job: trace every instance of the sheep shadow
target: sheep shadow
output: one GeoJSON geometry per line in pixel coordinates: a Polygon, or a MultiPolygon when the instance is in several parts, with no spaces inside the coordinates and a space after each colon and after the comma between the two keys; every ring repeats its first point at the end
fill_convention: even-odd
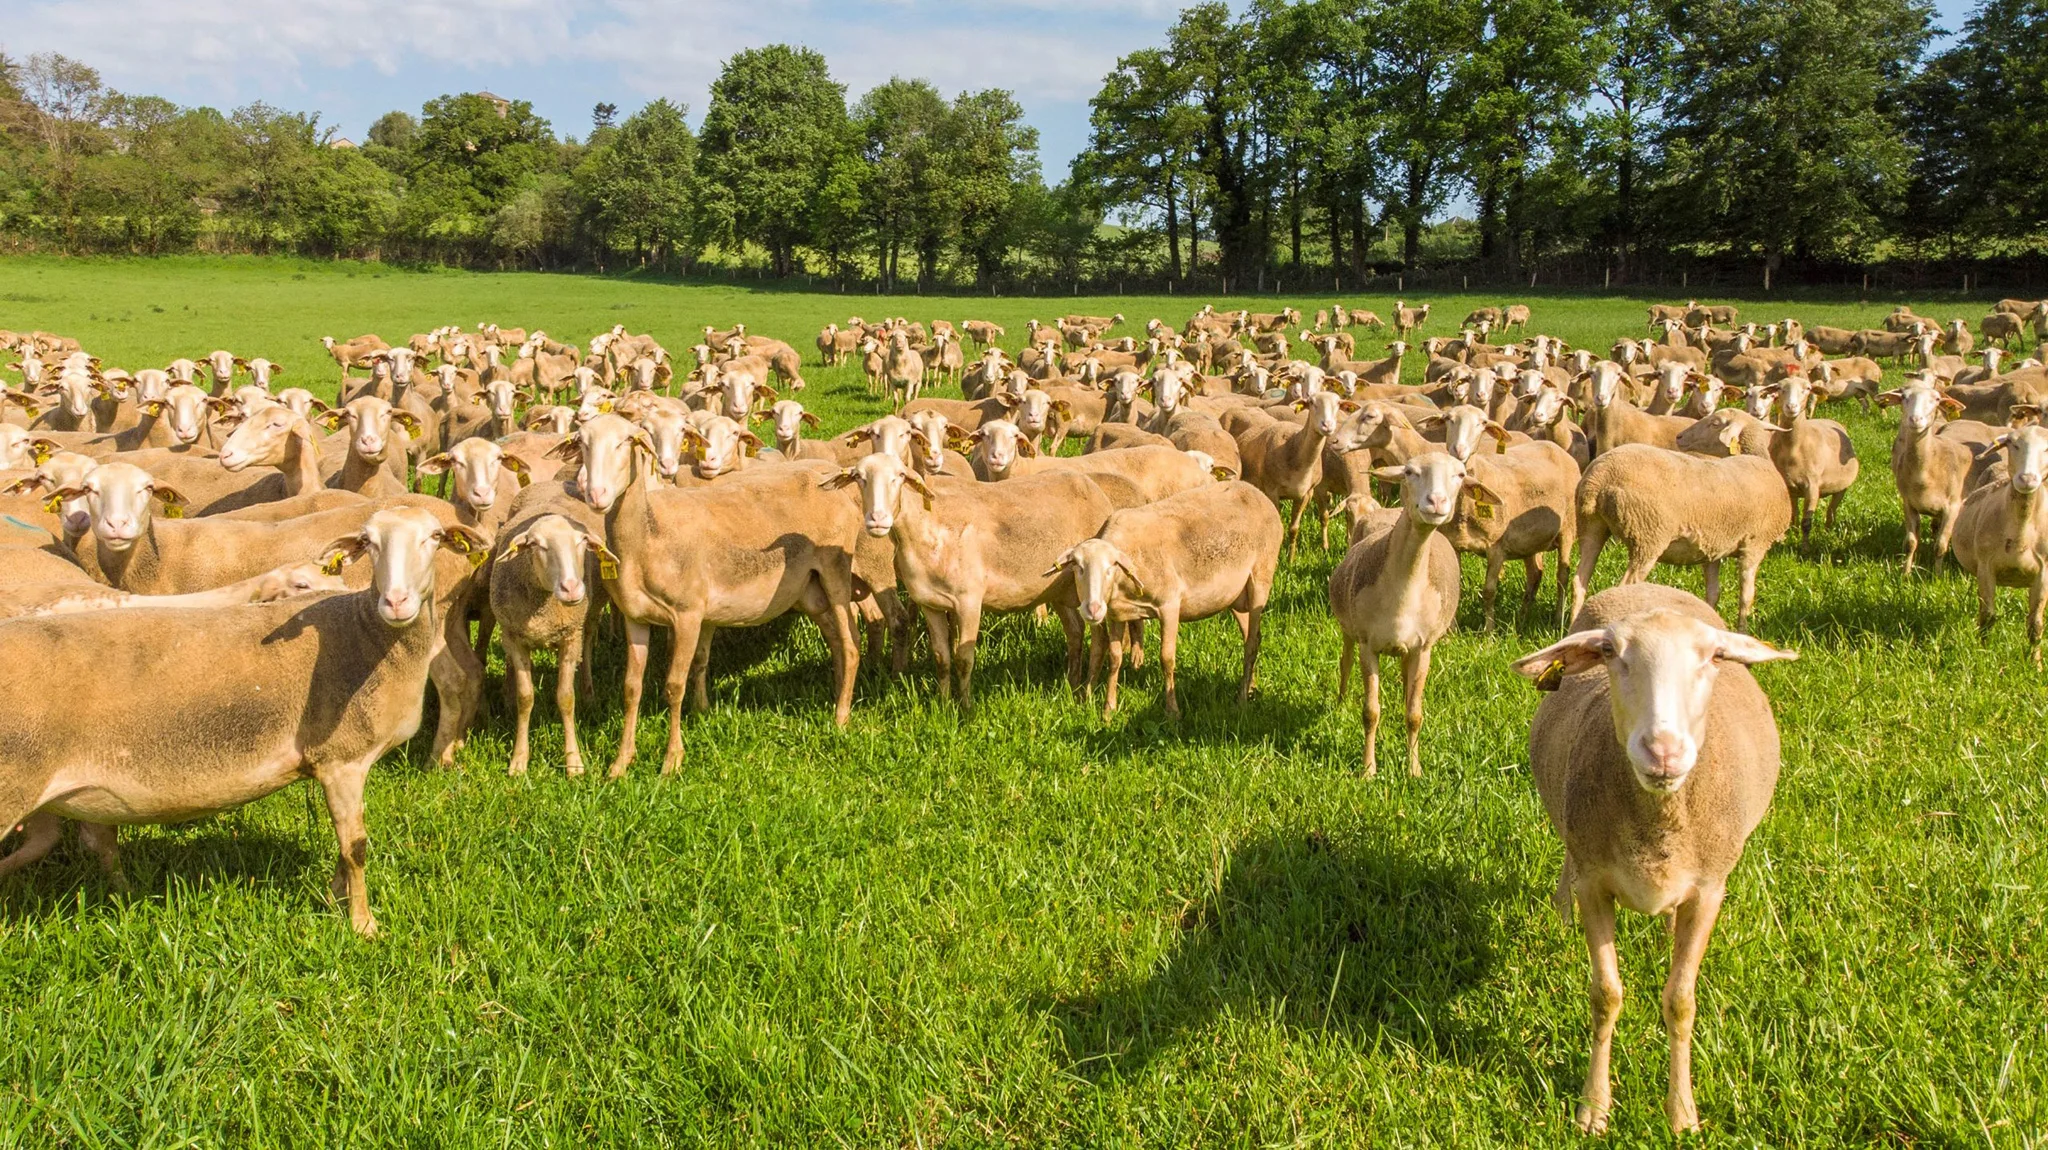
{"type": "MultiPolygon", "coordinates": [[[[276,890],[301,884],[310,867],[321,871],[321,885],[332,866],[332,828],[323,809],[310,818],[307,832],[288,836],[252,825],[231,812],[186,823],[147,828],[122,827],[121,864],[131,888],[121,898],[162,903],[178,891],[247,886],[276,890]]],[[[15,922],[39,918],[75,906],[81,893],[114,894],[95,858],[78,842],[75,827],[67,824],[62,841],[47,856],[0,883],[0,920],[15,922]]],[[[9,834],[0,850],[12,849],[19,836],[9,834]]]]}
{"type": "Polygon", "coordinates": [[[1497,961],[1486,924],[1491,906],[1508,898],[1508,892],[1483,888],[1454,868],[1387,852],[1364,841],[1338,842],[1315,832],[1258,840],[1231,853],[1217,888],[1184,910],[1178,944],[1152,968],[1089,994],[1048,996],[1031,1004],[1053,1021],[1061,1048],[1057,1053],[1069,1071],[1096,1082],[1137,1074],[1183,1035],[1223,1017],[1277,1019],[1292,1032],[1342,1035],[1355,1048],[1371,1048],[1388,1039],[1462,1064],[1496,1060],[1500,1039],[1454,1018],[1453,1004],[1483,985],[1497,961]]]}

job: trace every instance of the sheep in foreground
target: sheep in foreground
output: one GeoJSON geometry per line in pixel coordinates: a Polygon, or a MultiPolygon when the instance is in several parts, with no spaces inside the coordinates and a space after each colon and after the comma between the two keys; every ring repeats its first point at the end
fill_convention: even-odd
{"type": "Polygon", "coordinates": [[[1565,851],[1553,905],[1568,923],[1575,902],[1589,956],[1593,1043],[1575,1122],[1585,1134],[1604,1133],[1612,1110],[1611,1050],[1624,995],[1615,940],[1615,904],[1649,915],[1670,915],[1673,962],[1660,1000],[1671,1047],[1665,1113],[1673,1132],[1695,1131],[1700,1123],[1690,1078],[1698,973],[1732,874],[1748,838],[1769,810],[1780,766],[1780,739],[1769,701],[1747,668],[1798,656],[1732,631],[1709,606],[1684,591],[1645,583],[1607,590],[1589,600],[1565,639],[1515,662],[1515,670],[1549,693],[1536,710],[1530,736],[1531,775],[1565,851]]]}
{"type": "Polygon", "coordinates": [[[1456,551],[1485,554],[1487,563],[1483,594],[1485,629],[1492,630],[1502,569],[1508,560],[1521,560],[1525,569],[1525,591],[1518,617],[1532,609],[1543,578],[1544,555],[1553,548],[1557,554],[1558,617],[1561,626],[1568,601],[1572,554],[1577,536],[1575,497],[1582,471],[1567,450],[1547,440],[1519,443],[1496,455],[1474,455],[1465,461],[1470,476],[1495,499],[1461,504],[1458,516],[1444,532],[1456,551]]]}
{"type": "Polygon", "coordinates": [[[1127,624],[1148,619],[1160,620],[1165,711],[1176,720],[1181,716],[1176,681],[1179,624],[1231,611],[1245,639],[1238,702],[1245,703],[1252,691],[1261,639],[1262,615],[1270,596],[1284,532],[1277,512],[1257,489],[1241,481],[1210,484],[1112,514],[1096,537],[1075,545],[1055,564],[1058,571],[1071,571],[1080,614],[1093,633],[1088,672],[1090,689],[1108,653],[1103,718],[1116,711],[1127,624]]]}
{"type": "Polygon", "coordinates": [[[1822,499],[1827,500],[1826,526],[1832,530],[1841,500],[1861,471],[1848,431],[1836,421],[1807,417],[1808,403],[1814,392],[1804,376],[1791,375],[1775,386],[1785,426],[1776,428],[1769,442],[1769,459],[1779,471],[1794,502],[1795,517],[1800,523],[1802,545],[1809,542],[1815,510],[1822,499]]]}
{"type": "Polygon", "coordinates": [[[1754,602],[1756,574],[1770,546],[1787,532],[1792,520],[1792,503],[1784,482],[1770,460],[1748,455],[1708,458],[1632,443],[1602,454],[1586,469],[1577,494],[1579,553],[1573,596],[1573,615],[1584,604],[1600,554],[1610,538],[1618,538],[1629,552],[1622,584],[1642,583],[1657,564],[1703,565],[1708,603],[1718,603],[1722,560],[1733,557],[1740,566],[1738,629],[1746,629],[1754,602]]]}
{"type": "Polygon", "coordinates": [[[2030,656],[2037,669],[2041,668],[2044,613],[2048,613],[2048,499],[2043,499],[2042,484],[2048,473],[2048,429],[2033,424],[2001,434],[1991,448],[2006,452],[2008,477],[1972,492],[1957,517],[1953,544],[1959,563],[1976,577],[1980,602],[1978,617],[1979,630],[1988,634],[1996,615],[1996,591],[1999,585],[2029,589],[2027,630],[2030,656]]]}
{"type": "Polygon", "coordinates": [[[1941,416],[1961,413],[1964,404],[1942,393],[1932,382],[1922,379],[1877,396],[1879,406],[1900,406],[1901,417],[1890,460],[1903,511],[1906,542],[1904,574],[1911,575],[1920,544],[1922,515],[1932,517],[1934,552],[1930,567],[1937,566],[1950,548],[1966,492],[1965,484],[1976,455],[1968,444],[1938,434],[1941,416]]]}
{"type": "Polygon", "coordinates": [[[380,512],[321,551],[330,567],[368,556],[374,568],[368,589],[228,608],[96,612],[12,621],[0,628],[0,683],[10,699],[10,722],[0,736],[0,825],[27,824],[21,843],[0,864],[3,875],[42,858],[58,839],[62,818],[82,822],[86,844],[118,884],[117,826],[177,822],[247,804],[306,777],[322,785],[340,849],[332,893],[347,902],[353,927],[365,936],[377,932],[364,881],[367,847],[362,792],[371,765],[418,730],[430,665],[442,640],[435,558],[443,548],[465,555],[485,546],[475,533],[412,507],[380,512]],[[93,683],[96,723],[78,723],[76,694],[48,689],[53,682],[93,683]]]}
{"type": "Polygon", "coordinates": [[[1377,774],[1376,740],[1380,719],[1380,655],[1388,652],[1401,657],[1407,731],[1407,759],[1410,776],[1420,776],[1419,732],[1423,716],[1423,697],[1434,645],[1453,626],[1459,599],[1459,569],[1456,553],[1441,531],[1454,517],[1462,493],[1469,490],[1475,499],[1498,500],[1467,477],[1465,466],[1446,453],[1428,451],[1399,466],[1377,469],[1374,477],[1402,486],[1403,504],[1399,511],[1376,510],[1354,528],[1354,541],[1329,578],[1329,601],[1343,636],[1338,703],[1346,693],[1355,651],[1362,646],[1364,751],[1363,772],[1369,779],[1377,774]]]}
{"type": "Polygon", "coordinates": [[[942,477],[924,478],[894,455],[875,453],[823,482],[827,488],[857,487],[866,534],[893,542],[898,592],[917,606],[927,624],[942,697],[952,698],[956,668],[960,707],[970,714],[973,708],[972,675],[982,615],[986,611],[1022,611],[1044,605],[1056,608],[1067,636],[1069,682],[1081,686],[1081,622],[1073,605],[1060,601],[1055,571],[1060,558],[1073,546],[1099,533],[1113,506],[1095,481],[1078,473],[1057,472],[992,484],[942,477]]]}
{"type": "Polygon", "coordinates": [[[584,661],[584,641],[603,601],[600,591],[605,573],[617,574],[618,560],[602,540],[603,522],[586,507],[559,496],[544,502],[542,511],[510,525],[493,558],[489,587],[491,616],[498,626],[514,697],[514,740],[507,773],[525,774],[530,760],[529,734],[535,692],[532,652],[543,648],[558,652],[558,677],[555,696],[563,727],[565,772],[573,777],[585,773],[576,731],[576,695],[579,684],[589,690],[589,664],[584,661]]]}

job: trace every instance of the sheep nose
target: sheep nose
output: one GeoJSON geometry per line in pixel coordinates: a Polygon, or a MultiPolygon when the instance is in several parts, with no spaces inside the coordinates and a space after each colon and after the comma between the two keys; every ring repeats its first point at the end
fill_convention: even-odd
{"type": "Polygon", "coordinates": [[[2024,494],[2033,492],[2041,487],[2044,478],[2039,472],[2021,472],[2013,475],[2012,484],[2014,489],[2024,494]]]}
{"type": "Polygon", "coordinates": [[[1653,780],[1673,785],[1693,766],[1693,742],[1679,731],[1653,731],[1638,738],[1639,749],[1638,762],[1653,780]]]}
{"type": "Polygon", "coordinates": [[[387,618],[396,621],[409,621],[416,612],[415,597],[411,591],[393,589],[385,592],[381,597],[382,614],[387,618]]]}
{"type": "Polygon", "coordinates": [[[866,518],[866,529],[871,536],[880,537],[888,535],[893,525],[892,517],[880,515],[871,515],[866,518]]]}
{"type": "Polygon", "coordinates": [[[1082,612],[1087,621],[1094,623],[1100,623],[1106,618],[1107,612],[1106,603],[1100,602],[1091,602],[1083,605],[1082,612]]]}
{"type": "Polygon", "coordinates": [[[557,589],[557,598],[563,602],[571,605],[582,602],[585,595],[585,588],[582,580],[573,576],[568,576],[559,581],[557,589]]]}

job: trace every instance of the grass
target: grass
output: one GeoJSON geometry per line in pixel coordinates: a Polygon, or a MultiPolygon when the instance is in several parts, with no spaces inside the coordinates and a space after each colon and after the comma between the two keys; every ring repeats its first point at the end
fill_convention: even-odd
{"type": "MultiPolygon", "coordinates": [[[[1242,713],[1229,703],[1239,647],[1228,619],[1193,625],[1183,637],[1183,725],[1163,722],[1153,669],[1129,677],[1123,712],[1106,725],[1060,689],[1057,628],[998,619],[982,651],[978,716],[964,723],[934,696],[928,661],[902,681],[865,669],[849,730],[828,723],[823,643],[807,623],[720,634],[710,715],[688,725],[686,770],[655,778],[663,714],[644,720],[639,771],[623,783],[565,779],[544,685],[531,777],[502,775],[510,738],[494,664],[485,720],[453,774],[431,770],[417,741],[371,775],[371,896],[386,935],[363,943],[326,900],[333,838],[310,787],[217,818],[125,836],[133,896],[111,896],[85,853],[70,847],[0,886],[0,1142],[11,1145],[1106,1144],[1566,1145],[1587,1042],[1584,948],[1546,905],[1560,853],[1525,774],[1526,725],[1537,699],[1506,664],[1555,636],[1540,620],[1482,636],[1473,560],[1459,629],[1439,647],[1418,781],[1395,771],[1363,781],[1356,704],[1332,707],[1337,643],[1322,591],[1335,557],[1310,546],[1277,584],[1257,697],[1242,713]]],[[[1988,645],[1974,633],[1974,591],[1954,569],[1904,582],[1886,419],[1847,411],[1865,474],[1810,554],[1781,544],[1762,572],[1756,632],[1805,656],[1761,671],[1786,739],[1775,808],[1750,843],[1704,969],[1695,1062],[1708,1142],[1733,1145],[2041,1145],[2048,1126],[2048,862],[2044,862],[2043,681],[2026,662],[2015,591],[1988,645]]],[[[287,383],[333,380],[316,338],[496,319],[581,338],[616,321],[684,347],[702,323],[738,320],[806,348],[820,324],[855,312],[1022,320],[1069,309],[1184,318],[1188,299],[884,300],[527,275],[481,276],[255,260],[13,261],[0,264],[0,326],[65,331],[125,367],[224,347],[285,362],[287,383]]],[[[1661,1143],[1665,1045],[1656,1002],[1669,948],[1658,922],[1625,915],[1614,1144],[1661,1143]]],[[[1641,326],[1639,301],[1539,296],[1538,328],[1590,347],[1641,326]]],[[[836,430],[875,414],[853,369],[813,369],[807,399],[836,430]]],[[[596,762],[616,743],[618,658],[607,650],[585,721],[596,762]]],[[[1868,323],[1893,302],[1793,306],[1808,322],[1868,323]]],[[[1438,315],[1455,321],[1472,301],[1437,296],[1438,315]]]]}

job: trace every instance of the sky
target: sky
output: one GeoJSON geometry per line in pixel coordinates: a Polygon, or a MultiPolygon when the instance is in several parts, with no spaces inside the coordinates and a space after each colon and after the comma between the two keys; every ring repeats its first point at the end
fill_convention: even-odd
{"type": "MultiPolygon", "coordinates": [[[[55,50],[93,65],[118,90],[225,109],[255,100],[310,114],[359,142],[377,116],[395,108],[414,113],[436,94],[484,90],[531,102],[561,135],[587,136],[594,104],[609,101],[626,113],[663,96],[687,105],[697,124],[722,60],[742,49],[783,41],[818,49],[852,98],[893,77],[930,79],[945,94],[997,86],[1015,92],[1039,135],[1045,176],[1059,181],[1088,138],[1087,103],[1119,55],[1161,42],[1182,0],[438,0],[5,0],[0,48],[15,56],[55,50]]],[[[1934,0],[1941,24],[1958,28],[1975,0],[1934,0]]]]}

